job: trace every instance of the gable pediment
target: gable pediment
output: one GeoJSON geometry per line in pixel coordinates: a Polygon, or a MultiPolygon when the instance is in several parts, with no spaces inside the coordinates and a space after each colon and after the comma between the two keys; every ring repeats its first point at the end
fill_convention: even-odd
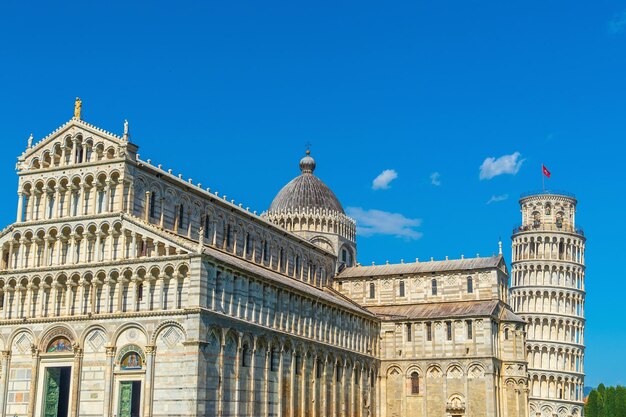
{"type": "Polygon", "coordinates": [[[73,118],[26,150],[18,159],[17,171],[26,171],[49,168],[59,166],[65,166],[72,163],[72,149],[79,148],[84,152],[75,158],[80,158],[80,162],[90,162],[103,159],[110,159],[125,155],[127,147],[135,153],[137,147],[119,136],[78,119],[73,118]]]}

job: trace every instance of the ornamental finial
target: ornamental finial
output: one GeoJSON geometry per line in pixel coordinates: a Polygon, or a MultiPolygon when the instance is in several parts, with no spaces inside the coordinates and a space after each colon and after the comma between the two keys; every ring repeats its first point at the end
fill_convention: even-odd
{"type": "Polygon", "coordinates": [[[80,121],[81,117],[82,101],[79,97],[78,97],[76,97],[75,102],[74,114],[74,118],[79,119],[80,121]]]}

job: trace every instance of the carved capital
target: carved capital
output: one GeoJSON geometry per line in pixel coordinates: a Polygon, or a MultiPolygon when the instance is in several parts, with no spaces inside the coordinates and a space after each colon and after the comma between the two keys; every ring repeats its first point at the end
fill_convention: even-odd
{"type": "Polygon", "coordinates": [[[80,348],[81,347],[76,347],[75,349],[74,347],[75,358],[77,358],[78,359],[83,357],[84,355],[84,349],[80,348]]]}
{"type": "Polygon", "coordinates": [[[151,355],[155,355],[156,353],[156,345],[146,345],[145,349],[146,353],[146,354],[151,355]]]}
{"type": "MultiPolygon", "coordinates": [[[[32,358],[36,358],[39,357],[40,353],[40,349],[34,344],[31,344],[30,350],[31,348],[31,354],[32,358]]],[[[4,357],[4,353],[3,351],[3,355],[4,357]]]]}
{"type": "Polygon", "coordinates": [[[109,357],[113,357],[115,356],[116,348],[115,346],[106,346],[106,356],[109,357]]]}

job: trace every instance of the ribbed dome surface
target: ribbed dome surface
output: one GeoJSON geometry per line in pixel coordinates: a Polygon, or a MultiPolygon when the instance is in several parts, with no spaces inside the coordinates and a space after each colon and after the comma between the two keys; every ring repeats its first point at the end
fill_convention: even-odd
{"type": "Polygon", "coordinates": [[[307,150],[307,155],[301,160],[300,165],[302,174],[295,178],[282,188],[272,202],[268,211],[271,213],[277,213],[289,210],[294,211],[298,209],[317,209],[334,211],[345,214],[340,202],[332,191],[318,178],[312,173],[316,165],[313,159],[307,150]]]}

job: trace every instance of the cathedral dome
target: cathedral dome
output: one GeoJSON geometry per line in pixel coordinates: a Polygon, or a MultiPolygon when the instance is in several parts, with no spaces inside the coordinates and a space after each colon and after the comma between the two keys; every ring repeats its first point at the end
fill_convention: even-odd
{"type": "Polygon", "coordinates": [[[307,154],[300,162],[300,167],[302,174],[295,178],[281,189],[272,202],[268,211],[270,213],[279,213],[289,211],[317,209],[338,212],[345,215],[343,208],[334,193],[317,177],[313,173],[316,167],[315,161],[310,155],[310,151],[307,150],[307,154]]]}

